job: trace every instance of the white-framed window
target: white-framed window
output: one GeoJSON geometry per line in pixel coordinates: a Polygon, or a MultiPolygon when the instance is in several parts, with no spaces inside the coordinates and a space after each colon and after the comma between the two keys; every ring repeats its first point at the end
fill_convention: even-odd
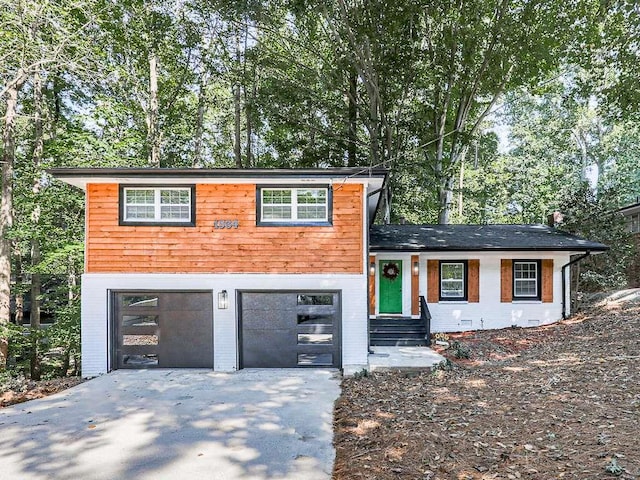
{"type": "Polygon", "coordinates": [[[640,231],[640,213],[636,213],[627,217],[627,220],[629,227],[630,232],[635,233],[639,233],[640,231]]]}
{"type": "Polygon", "coordinates": [[[540,262],[533,260],[519,261],[521,260],[514,260],[513,265],[513,295],[514,299],[540,299],[540,262]]]}
{"type": "Polygon", "coordinates": [[[440,261],[440,300],[467,300],[467,261],[440,261]]]}
{"type": "Polygon", "coordinates": [[[331,198],[329,187],[316,188],[312,187],[259,187],[259,223],[264,224],[298,223],[323,224],[330,222],[331,198]]]}
{"type": "Polygon", "coordinates": [[[138,186],[134,187],[121,187],[121,223],[132,223],[187,224],[194,223],[193,212],[193,198],[194,194],[193,187],[165,187],[138,186]]]}

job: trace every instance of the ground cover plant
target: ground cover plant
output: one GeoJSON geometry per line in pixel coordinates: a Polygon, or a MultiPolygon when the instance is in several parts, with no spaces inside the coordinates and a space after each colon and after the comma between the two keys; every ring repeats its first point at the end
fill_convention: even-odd
{"type": "Polygon", "coordinates": [[[457,342],[458,348],[446,350],[447,361],[434,372],[379,373],[343,380],[343,393],[335,408],[335,443],[337,454],[333,479],[577,479],[640,479],[640,450],[638,444],[640,422],[640,304],[615,301],[592,306],[573,318],[551,326],[449,335],[450,344],[457,342]],[[469,358],[455,354],[462,347],[469,352],[469,358]]]}

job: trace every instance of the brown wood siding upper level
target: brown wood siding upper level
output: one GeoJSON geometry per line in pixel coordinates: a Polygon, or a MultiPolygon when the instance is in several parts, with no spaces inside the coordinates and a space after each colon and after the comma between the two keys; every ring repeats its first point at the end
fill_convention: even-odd
{"type": "Polygon", "coordinates": [[[93,273],[297,273],[341,273],[360,274],[364,272],[363,257],[363,184],[345,184],[333,190],[333,226],[256,226],[256,186],[249,184],[200,184],[196,186],[196,223],[195,227],[155,226],[119,226],[119,197],[117,184],[89,184],[87,191],[86,273],[93,273]],[[214,229],[214,220],[239,220],[238,229],[214,229]]]}

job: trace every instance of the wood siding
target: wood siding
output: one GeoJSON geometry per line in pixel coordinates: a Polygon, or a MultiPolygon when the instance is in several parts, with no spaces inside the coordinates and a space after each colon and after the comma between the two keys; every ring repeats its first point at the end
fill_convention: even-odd
{"type": "Polygon", "coordinates": [[[541,263],[542,277],[542,292],[541,299],[543,303],[553,303],[553,265],[554,267],[553,259],[543,259],[541,263]]]}
{"type": "MultiPolygon", "coordinates": [[[[376,280],[375,267],[373,276],[370,271],[368,274],[369,314],[374,316],[376,312],[376,299],[375,295],[376,287],[376,280]]],[[[369,265],[373,264],[374,266],[376,263],[376,256],[369,256],[369,265]]]]}
{"type": "Polygon", "coordinates": [[[256,225],[256,186],[250,184],[196,185],[196,227],[156,226],[122,226],[118,225],[119,203],[117,184],[89,184],[87,191],[86,273],[93,273],[339,273],[360,274],[364,273],[363,256],[363,184],[345,184],[333,190],[333,226],[291,226],[281,227],[256,225]],[[214,229],[214,220],[239,220],[239,229],[214,229]]]}
{"type": "Polygon", "coordinates": [[[510,259],[501,259],[501,303],[508,303],[512,302],[513,296],[513,261],[510,259]]]}
{"type": "Polygon", "coordinates": [[[411,315],[419,315],[419,255],[412,255],[410,269],[411,267],[411,315]],[[418,272],[414,272],[414,264],[418,264],[418,272]]]}
{"type": "Polygon", "coordinates": [[[468,260],[468,303],[479,303],[480,301],[479,291],[480,269],[480,261],[477,259],[468,260]]]}
{"type": "Polygon", "coordinates": [[[427,260],[427,303],[439,303],[439,260],[427,260]]]}

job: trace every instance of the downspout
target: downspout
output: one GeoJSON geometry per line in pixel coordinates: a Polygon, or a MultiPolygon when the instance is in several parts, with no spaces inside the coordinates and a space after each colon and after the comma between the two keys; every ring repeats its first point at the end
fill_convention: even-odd
{"type": "Polygon", "coordinates": [[[586,251],[586,253],[568,262],[567,264],[563,265],[561,269],[562,273],[562,318],[565,319],[567,318],[566,311],[566,288],[567,290],[566,281],[566,277],[565,272],[567,268],[576,263],[577,263],[591,255],[591,251],[586,251]]]}

